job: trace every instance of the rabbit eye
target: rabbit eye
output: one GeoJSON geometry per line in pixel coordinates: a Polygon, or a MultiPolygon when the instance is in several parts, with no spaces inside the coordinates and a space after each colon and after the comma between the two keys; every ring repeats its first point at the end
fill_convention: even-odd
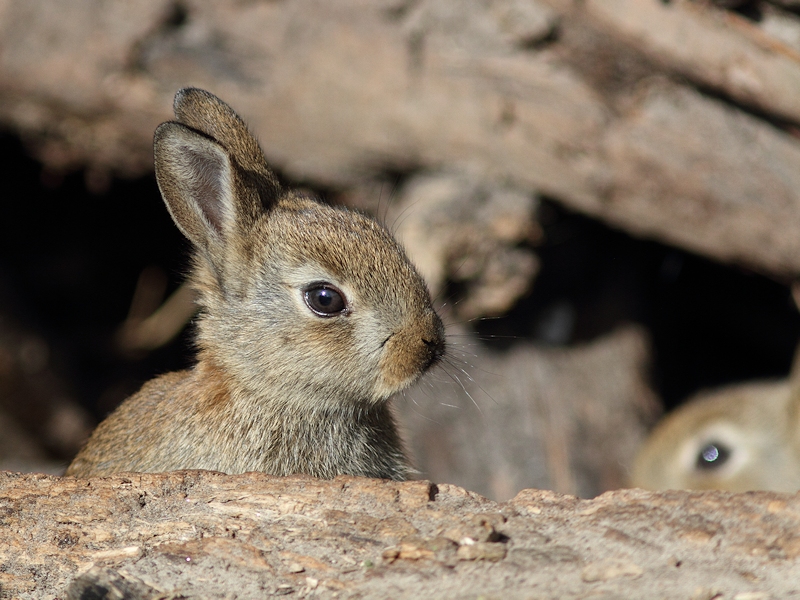
{"type": "Polygon", "coordinates": [[[704,446],[698,454],[695,466],[698,470],[711,470],[719,468],[727,462],[730,458],[732,453],[730,449],[723,444],[715,441],[711,441],[704,446]]]}
{"type": "Polygon", "coordinates": [[[304,290],[304,299],[306,304],[312,312],[322,317],[328,317],[340,315],[347,311],[347,305],[343,293],[329,284],[314,284],[304,290]]]}

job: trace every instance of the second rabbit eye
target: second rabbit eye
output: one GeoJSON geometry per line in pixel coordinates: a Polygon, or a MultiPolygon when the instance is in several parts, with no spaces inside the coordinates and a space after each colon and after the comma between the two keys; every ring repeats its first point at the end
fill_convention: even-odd
{"type": "Polygon", "coordinates": [[[695,467],[700,470],[707,470],[720,468],[728,461],[732,454],[731,450],[723,444],[716,441],[710,441],[701,450],[696,459],[695,467]]]}
{"type": "Polygon", "coordinates": [[[336,316],[347,312],[347,304],[343,293],[333,286],[329,284],[324,284],[313,284],[304,290],[303,295],[306,304],[310,310],[319,316],[326,317],[336,316]]]}

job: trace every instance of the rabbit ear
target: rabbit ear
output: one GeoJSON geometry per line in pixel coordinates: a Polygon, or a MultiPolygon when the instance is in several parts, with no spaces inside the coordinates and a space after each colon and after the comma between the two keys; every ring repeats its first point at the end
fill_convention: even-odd
{"type": "Polygon", "coordinates": [[[154,147],[156,179],[163,198],[174,221],[183,234],[196,246],[207,251],[221,243],[230,233],[235,225],[237,206],[234,166],[224,148],[213,140],[179,123],[168,122],[159,126],[155,131],[154,147]]]}
{"type": "Polygon", "coordinates": [[[196,88],[183,88],[176,93],[173,106],[177,121],[203,133],[221,143],[243,169],[259,173],[277,187],[278,183],[272,172],[268,168],[260,146],[243,121],[230,106],[209,92],[196,88]]]}

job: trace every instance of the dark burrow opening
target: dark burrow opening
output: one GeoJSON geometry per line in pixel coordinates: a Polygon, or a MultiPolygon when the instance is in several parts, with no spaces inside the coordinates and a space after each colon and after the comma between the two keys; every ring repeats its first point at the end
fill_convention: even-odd
{"type": "Polygon", "coordinates": [[[547,343],[576,343],[588,341],[626,322],[641,323],[649,332],[654,354],[651,382],[668,409],[673,408],[689,395],[703,388],[752,379],[787,376],[800,336],[800,313],[793,300],[790,287],[748,269],[719,263],[661,243],[638,239],[545,199],[540,216],[545,233],[544,244],[537,249],[542,267],[530,294],[502,319],[484,321],[479,327],[484,337],[496,336],[498,346],[511,345],[518,339],[532,338],[547,343]]]}
{"type": "MultiPolygon", "coordinates": [[[[800,335],[800,316],[787,286],[742,268],[721,264],[659,243],[637,239],[545,199],[539,216],[546,236],[538,249],[542,267],[532,290],[505,318],[481,321],[476,330],[493,345],[501,348],[527,338],[558,345],[588,341],[626,322],[638,322],[649,330],[654,350],[652,384],[669,409],[699,388],[760,377],[786,376],[800,335]]],[[[27,156],[18,138],[0,135],[0,150],[10,182],[0,218],[0,322],[32,332],[47,343],[49,366],[65,383],[67,388],[98,420],[152,376],[192,364],[191,327],[157,351],[135,356],[117,352],[113,336],[128,313],[136,281],[145,268],[154,268],[168,275],[168,292],[178,287],[187,263],[188,245],[170,220],[151,175],[134,180],[113,180],[108,190],[98,195],[87,191],[81,172],[60,177],[44,173],[40,164],[27,156]]]]}

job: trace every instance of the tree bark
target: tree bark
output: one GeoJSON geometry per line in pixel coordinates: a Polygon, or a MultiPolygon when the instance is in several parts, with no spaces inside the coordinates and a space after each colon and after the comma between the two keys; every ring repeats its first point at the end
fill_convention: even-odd
{"type": "Polygon", "coordinates": [[[329,481],[298,477],[276,478],[258,474],[235,476],[192,471],[161,474],[131,474],[87,480],[1,473],[0,588],[7,598],[168,598],[172,597],[261,598],[266,596],[399,598],[436,597],[555,597],[768,598],[787,597],[798,592],[800,501],[797,496],[773,493],[672,492],[650,493],[634,490],[615,491],[589,501],[544,491],[526,490],[507,503],[496,503],[452,485],[435,485],[425,481],[402,483],[345,477],[329,481]]]}
{"type": "MultiPolygon", "coordinates": [[[[783,279],[800,273],[800,144],[794,134],[800,111],[796,91],[800,76],[800,53],[766,26],[702,2],[638,0],[575,2],[569,0],[448,3],[442,0],[362,2],[357,0],[258,3],[216,2],[60,2],[43,4],[8,0],[0,5],[0,122],[24,136],[52,169],[88,164],[93,172],[140,173],[151,167],[151,131],[170,116],[170,101],[177,87],[194,84],[213,90],[248,118],[274,165],[295,178],[344,187],[380,170],[466,169],[484,179],[543,194],[638,235],[655,238],[720,260],[740,263],[783,279]]],[[[798,31],[798,17],[784,12],[782,22],[798,31]]]]}

